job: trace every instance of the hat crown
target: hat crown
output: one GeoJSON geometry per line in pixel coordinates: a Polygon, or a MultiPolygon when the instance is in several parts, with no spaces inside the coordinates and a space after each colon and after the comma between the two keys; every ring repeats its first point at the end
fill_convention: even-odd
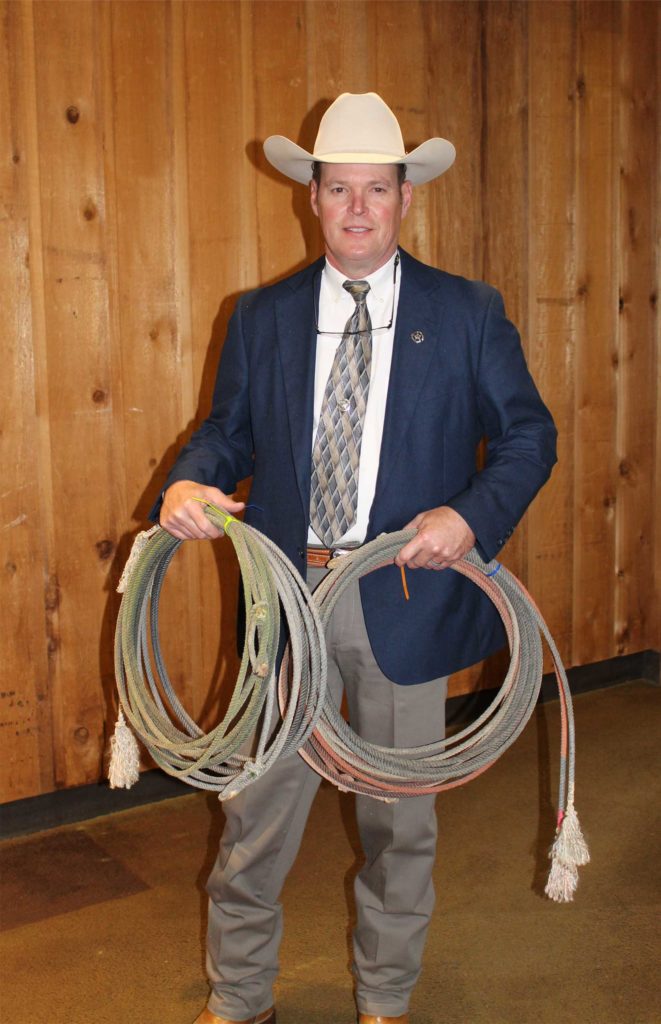
{"type": "Polygon", "coordinates": [[[315,161],[328,164],[406,164],[408,180],[414,185],[422,184],[445,172],[455,160],[455,149],[451,142],[438,137],[431,138],[406,154],[399,124],[393,112],[375,92],[359,94],[343,93],[328,107],[321,120],[313,152],[308,151],[284,136],[271,135],[264,141],[264,152],[268,161],[285,175],[307,185],[312,177],[312,166],[315,161]]]}
{"type": "Polygon", "coordinates": [[[329,156],[337,158],[337,154],[382,154],[400,161],[405,155],[403,139],[398,121],[389,107],[377,94],[372,92],[363,94],[342,93],[331,105],[324,114],[321,120],[314,149],[314,157],[322,161],[329,156]]]}

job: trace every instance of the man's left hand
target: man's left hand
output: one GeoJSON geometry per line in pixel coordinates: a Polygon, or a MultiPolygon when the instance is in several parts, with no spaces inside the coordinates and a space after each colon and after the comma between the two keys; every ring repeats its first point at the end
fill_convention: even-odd
{"type": "Polygon", "coordinates": [[[450,507],[442,506],[418,514],[404,529],[417,529],[417,535],[401,549],[395,560],[395,565],[413,568],[428,568],[434,570],[445,569],[460,559],[475,545],[476,537],[466,521],[450,507]]]}

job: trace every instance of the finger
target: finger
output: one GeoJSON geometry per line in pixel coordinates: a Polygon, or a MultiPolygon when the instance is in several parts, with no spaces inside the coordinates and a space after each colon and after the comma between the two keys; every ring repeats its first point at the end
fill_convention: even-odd
{"type": "Polygon", "coordinates": [[[403,527],[403,530],[416,529],[420,526],[424,518],[424,513],[418,513],[412,520],[403,527]]]}
{"type": "Polygon", "coordinates": [[[237,512],[242,511],[245,507],[245,502],[239,501],[235,501],[217,488],[211,487],[207,488],[203,488],[200,494],[200,497],[233,514],[237,512]]]}

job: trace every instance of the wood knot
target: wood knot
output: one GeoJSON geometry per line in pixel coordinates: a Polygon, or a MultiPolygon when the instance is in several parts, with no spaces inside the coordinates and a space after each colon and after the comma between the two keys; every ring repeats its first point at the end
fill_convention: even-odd
{"type": "Polygon", "coordinates": [[[148,464],[150,468],[154,468],[157,464],[157,460],[155,457],[151,457],[148,461],[148,464]]]}
{"type": "Polygon", "coordinates": [[[12,160],[14,164],[18,164],[20,162],[21,158],[19,153],[15,151],[12,157],[12,160]]]}
{"type": "Polygon", "coordinates": [[[70,105],[66,110],[65,114],[67,121],[71,124],[76,124],[79,120],[80,116],[80,112],[78,108],[74,105],[70,105]]]}
{"type": "Polygon", "coordinates": [[[149,337],[152,341],[156,341],[158,339],[159,335],[159,331],[157,327],[154,327],[150,329],[149,333],[149,337]]]}
{"type": "Polygon", "coordinates": [[[74,738],[78,743],[83,744],[87,743],[89,740],[89,730],[85,727],[82,726],[75,729],[74,734],[74,738]]]}
{"type": "Polygon", "coordinates": [[[45,593],[45,609],[49,612],[55,611],[58,607],[60,602],[60,591],[59,582],[57,576],[53,575],[48,578],[45,593]]]}
{"type": "Polygon", "coordinates": [[[585,80],[583,76],[579,76],[576,82],[576,95],[579,99],[583,99],[586,94],[586,84],[585,80]]]}
{"type": "Polygon", "coordinates": [[[83,216],[87,221],[91,221],[95,219],[97,215],[98,211],[96,205],[90,198],[83,209],[83,216]]]}
{"type": "Polygon", "coordinates": [[[631,466],[630,462],[626,459],[622,459],[619,464],[618,469],[619,475],[625,478],[630,476],[631,472],[631,466]]]}
{"type": "Polygon", "coordinates": [[[95,544],[100,560],[104,561],[109,559],[113,554],[115,550],[115,544],[109,539],[103,539],[95,544]]]}
{"type": "Polygon", "coordinates": [[[9,561],[5,563],[5,568],[9,576],[15,575],[17,568],[16,563],[9,561]]]}
{"type": "Polygon", "coordinates": [[[624,309],[625,305],[625,301],[623,296],[621,295],[620,294],[618,301],[618,309],[620,313],[622,313],[624,309]]]}
{"type": "Polygon", "coordinates": [[[103,404],[107,399],[107,393],[104,389],[100,388],[96,388],[92,393],[92,401],[96,404],[103,404]]]}

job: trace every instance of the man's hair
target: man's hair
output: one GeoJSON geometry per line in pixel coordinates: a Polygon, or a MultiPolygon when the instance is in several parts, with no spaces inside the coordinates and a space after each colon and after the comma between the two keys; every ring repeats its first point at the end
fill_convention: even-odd
{"type": "MultiPolygon", "coordinates": [[[[322,161],[314,161],[312,164],[312,178],[318,187],[320,185],[322,161]]],[[[407,168],[405,163],[396,164],[398,177],[398,184],[400,188],[406,179],[407,168]]]]}

